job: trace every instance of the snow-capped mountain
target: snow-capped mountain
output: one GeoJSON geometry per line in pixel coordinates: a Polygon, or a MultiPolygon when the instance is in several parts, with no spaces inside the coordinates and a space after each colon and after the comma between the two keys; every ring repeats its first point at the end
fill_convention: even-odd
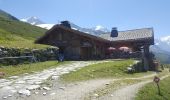
{"type": "Polygon", "coordinates": [[[32,24],[32,25],[45,24],[45,23],[38,18],[36,17],[29,17],[27,18],[21,19],[21,21],[32,24]]]}
{"type": "Polygon", "coordinates": [[[51,29],[55,24],[47,24],[40,20],[39,18],[35,17],[27,17],[29,18],[24,18],[19,20],[30,24],[33,25],[43,28],[47,29],[51,29]]]}
{"type": "MultiPolygon", "coordinates": [[[[98,36],[98,35],[106,33],[110,32],[109,31],[108,29],[100,25],[95,26],[97,27],[89,28],[83,28],[71,22],[70,21],[71,27],[72,29],[81,31],[87,33],[98,36]]],[[[39,27],[47,29],[51,29],[55,24],[47,24],[42,21],[36,17],[31,17],[27,18],[21,19],[21,21],[26,22],[39,27]]]]}
{"type": "Polygon", "coordinates": [[[108,32],[110,31],[106,28],[100,25],[98,25],[95,27],[91,29],[98,31],[108,32]]]}
{"type": "Polygon", "coordinates": [[[110,31],[102,26],[98,26],[91,28],[83,28],[71,22],[70,22],[72,29],[78,30],[83,32],[91,34],[97,36],[101,34],[105,34],[109,32],[110,31]]]}
{"type": "Polygon", "coordinates": [[[36,25],[36,26],[47,29],[48,30],[52,28],[55,24],[40,24],[36,25]]]}

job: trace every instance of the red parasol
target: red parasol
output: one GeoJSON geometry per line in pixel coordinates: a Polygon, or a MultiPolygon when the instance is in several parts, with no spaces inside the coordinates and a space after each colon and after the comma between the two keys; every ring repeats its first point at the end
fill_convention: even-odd
{"type": "Polygon", "coordinates": [[[122,46],[124,47],[120,47],[119,50],[124,51],[130,51],[130,48],[128,47],[122,46]]]}

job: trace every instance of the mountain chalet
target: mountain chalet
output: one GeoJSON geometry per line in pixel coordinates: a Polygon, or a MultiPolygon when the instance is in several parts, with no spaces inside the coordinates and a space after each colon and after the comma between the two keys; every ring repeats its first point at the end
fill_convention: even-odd
{"type": "Polygon", "coordinates": [[[58,24],[54,26],[49,30],[45,33],[45,35],[36,40],[35,43],[56,46],[59,48],[58,52],[60,53],[58,54],[63,54],[65,59],[72,60],[83,60],[96,59],[117,58],[141,58],[145,67],[146,70],[150,69],[152,57],[150,57],[150,54],[149,49],[150,45],[154,45],[154,33],[152,28],[146,28],[138,29],[123,31],[118,31],[117,28],[112,28],[111,33],[104,33],[98,36],[93,35],[74,29],[72,29],[68,21],[64,21],[60,23],[62,24],[58,24]]]}

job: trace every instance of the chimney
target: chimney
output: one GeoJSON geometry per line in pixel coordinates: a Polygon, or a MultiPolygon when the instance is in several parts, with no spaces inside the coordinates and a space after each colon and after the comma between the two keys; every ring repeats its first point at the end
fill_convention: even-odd
{"type": "Polygon", "coordinates": [[[68,21],[61,21],[61,24],[59,24],[68,28],[71,28],[70,22],[68,21]]]}
{"type": "Polygon", "coordinates": [[[117,37],[118,35],[117,27],[113,27],[111,31],[111,33],[110,37],[117,37]]]}

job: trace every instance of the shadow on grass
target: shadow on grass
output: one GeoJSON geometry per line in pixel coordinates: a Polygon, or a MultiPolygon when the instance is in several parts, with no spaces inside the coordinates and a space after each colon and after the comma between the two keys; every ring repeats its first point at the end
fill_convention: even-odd
{"type": "Polygon", "coordinates": [[[163,98],[163,100],[169,100],[169,99],[165,97],[161,92],[160,94],[157,94],[163,98]]]}

